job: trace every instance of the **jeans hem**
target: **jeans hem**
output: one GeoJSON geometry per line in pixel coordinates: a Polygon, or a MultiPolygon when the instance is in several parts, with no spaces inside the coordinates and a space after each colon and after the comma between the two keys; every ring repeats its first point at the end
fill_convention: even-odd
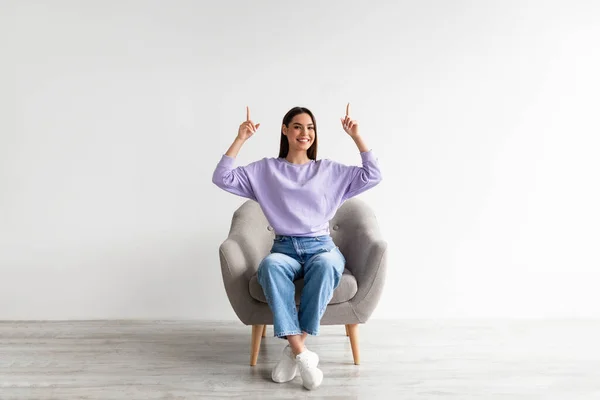
{"type": "Polygon", "coordinates": [[[319,332],[318,328],[317,330],[311,330],[301,329],[302,331],[307,333],[308,334],[313,336],[317,336],[319,332]]]}
{"type": "Polygon", "coordinates": [[[301,335],[301,332],[299,331],[290,331],[288,332],[283,332],[275,333],[275,335],[273,336],[280,338],[284,336],[293,335],[301,335]]]}

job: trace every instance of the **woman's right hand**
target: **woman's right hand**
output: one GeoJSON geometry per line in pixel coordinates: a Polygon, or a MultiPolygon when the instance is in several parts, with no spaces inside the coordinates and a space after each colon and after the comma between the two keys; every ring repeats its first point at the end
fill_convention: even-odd
{"type": "Polygon", "coordinates": [[[238,138],[244,141],[251,137],[256,131],[259,127],[261,123],[255,124],[250,120],[250,114],[249,107],[246,107],[247,113],[247,119],[240,126],[238,132],[237,138],[238,138]]]}

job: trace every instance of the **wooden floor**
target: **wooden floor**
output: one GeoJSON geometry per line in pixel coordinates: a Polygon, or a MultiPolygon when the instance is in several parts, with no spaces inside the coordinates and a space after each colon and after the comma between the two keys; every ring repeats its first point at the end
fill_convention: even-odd
{"type": "Polygon", "coordinates": [[[147,321],[0,322],[0,399],[167,399],[234,398],[284,399],[299,398],[358,399],[563,399],[567,400],[600,399],[600,321],[438,321],[404,320],[395,322],[373,321],[360,327],[361,365],[353,365],[350,345],[343,326],[323,327],[321,336],[309,338],[308,347],[319,354],[325,378],[321,388],[311,392],[304,390],[299,377],[286,384],[275,384],[270,379],[270,371],[279,357],[285,341],[272,337],[271,325],[262,343],[257,366],[249,367],[251,328],[237,323],[216,323],[181,321],[147,321]]]}

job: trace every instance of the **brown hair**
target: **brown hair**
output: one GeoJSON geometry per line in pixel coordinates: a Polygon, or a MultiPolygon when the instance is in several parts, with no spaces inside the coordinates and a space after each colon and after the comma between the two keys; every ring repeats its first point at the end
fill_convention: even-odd
{"type": "MultiPolygon", "coordinates": [[[[307,155],[309,159],[316,160],[317,154],[317,126],[315,118],[311,111],[309,109],[302,107],[294,107],[285,114],[282,124],[288,127],[292,120],[295,116],[303,113],[307,114],[311,117],[314,128],[314,141],[312,145],[307,149],[307,155]]],[[[279,158],[283,158],[287,157],[289,150],[289,145],[288,138],[284,135],[282,129],[281,133],[280,144],[279,158]]]]}

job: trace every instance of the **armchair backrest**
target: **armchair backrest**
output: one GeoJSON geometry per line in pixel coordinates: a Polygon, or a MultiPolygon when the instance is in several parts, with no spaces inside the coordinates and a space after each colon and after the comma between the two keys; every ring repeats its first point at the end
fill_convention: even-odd
{"type": "Polygon", "coordinates": [[[358,198],[352,198],[343,203],[330,222],[330,233],[334,241],[345,256],[347,261],[346,268],[350,270],[355,275],[360,272],[359,270],[365,267],[367,261],[369,248],[371,244],[382,239],[377,219],[372,209],[363,201],[358,198]]]}

